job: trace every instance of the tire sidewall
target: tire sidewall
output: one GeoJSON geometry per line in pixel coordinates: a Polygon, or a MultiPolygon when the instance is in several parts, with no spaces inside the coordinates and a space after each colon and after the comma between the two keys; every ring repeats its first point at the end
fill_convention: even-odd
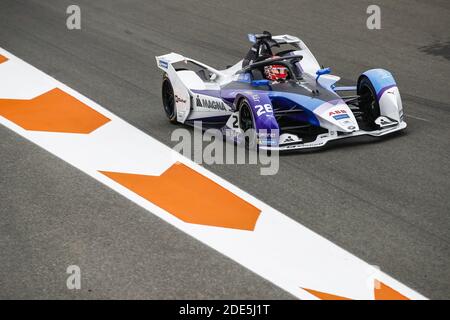
{"type": "Polygon", "coordinates": [[[164,111],[167,117],[171,123],[177,123],[176,103],[175,100],[175,93],[169,77],[165,74],[163,77],[162,86],[162,99],[164,111]],[[164,92],[166,82],[170,87],[172,91],[174,101],[173,102],[173,110],[172,114],[168,114],[165,103],[165,92],[164,92]]]}
{"type": "Polygon", "coordinates": [[[376,127],[375,121],[381,114],[379,103],[376,92],[369,78],[363,75],[358,83],[358,92],[357,90],[358,95],[361,95],[361,91],[362,91],[364,87],[366,87],[370,90],[375,102],[374,107],[375,105],[375,110],[363,110],[363,112],[367,112],[370,114],[366,115],[369,121],[369,125],[376,127]]]}
{"type": "MultiPolygon", "coordinates": [[[[244,141],[245,148],[250,149],[248,150],[253,150],[257,149],[258,146],[257,141],[257,132],[255,118],[253,111],[247,99],[244,98],[240,101],[239,106],[239,118],[241,122],[242,120],[242,116],[241,118],[243,108],[247,108],[248,109],[251,116],[252,122],[253,132],[250,138],[248,140],[248,136],[244,136],[245,142],[244,141]]],[[[241,124],[240,122],[240,126],[242,129],[241,124]]]]}

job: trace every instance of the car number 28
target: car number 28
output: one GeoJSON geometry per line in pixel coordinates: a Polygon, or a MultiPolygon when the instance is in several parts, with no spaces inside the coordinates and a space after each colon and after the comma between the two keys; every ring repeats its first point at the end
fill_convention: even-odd
{"type": "Polygon", "coordinates": [[[255,108],[257,111],[257,115],[258,117],[266,113],[272,113],[273,111],[272,106],[269,104],[265,104],[263,105],[256,105],[255,108]]]}

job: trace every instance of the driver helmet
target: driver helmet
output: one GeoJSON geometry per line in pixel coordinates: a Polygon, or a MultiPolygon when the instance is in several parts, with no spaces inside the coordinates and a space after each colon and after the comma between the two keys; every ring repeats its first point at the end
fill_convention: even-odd
{"type": "Polygon", "coordinates": [[[281,65],[277,65],[275,64],[273,65],[269,65],[264,67],[264,72],[266,79],[273,81],[286,80],[286,79],[288,75],[288,70],[285,66],[281,65]]]}

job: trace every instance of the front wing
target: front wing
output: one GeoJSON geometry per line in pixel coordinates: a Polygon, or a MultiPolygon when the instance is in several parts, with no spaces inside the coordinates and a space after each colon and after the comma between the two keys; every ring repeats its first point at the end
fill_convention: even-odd
{"type": "Polygon", "coordinates": [[[339,133],[339,134],[335,131],[329,131],[328,133],[320,134],[317,137],[314,141],[305,143],[297,142],[281,144],[278,146],[268,146],[260,145],[259,147],[260,149],[277,151],[286,151],[291,150],[308,149],[319,148],[325,146],[329,142],[335,140],[343,139],[366,135],[375,137],[379,137],[387,135],[405,129],[407,126],[406,122],[402,121],[397,126],[371,131],[360,130],[349,133],[339,133]]]}

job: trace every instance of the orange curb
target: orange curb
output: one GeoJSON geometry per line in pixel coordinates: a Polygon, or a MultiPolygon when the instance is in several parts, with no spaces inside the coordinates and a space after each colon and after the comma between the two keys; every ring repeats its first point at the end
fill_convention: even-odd
{"type": "Polygon", "coordinates": [[[260,210],[218,184],[187,166],[177,162],[160,176],[152,176],[114,172],[100,172],[106,176],[167,211],[185,222],[195,224],[253,231],[260,214],[260,210]]]}
{"type": "MultiPolygon", "coordinates": [[[[385,284],[381,281],[375,280],[374,285],[374,299],[377,300],[411,300],[385,284]]],[[[304,290],[317,297],[322,300],[352,300],[352,299],[345,297],[330,294],[306,288],[301,288],[304,290]]]]}
{"type": "Polygon", "coordinates": [[[58,88],[56,88],[30,100],[6,99],[0,99],[0,116],[4,117],[27,130],[88,134],[111,120],[109,119],[72,96],[58,88]]]}

